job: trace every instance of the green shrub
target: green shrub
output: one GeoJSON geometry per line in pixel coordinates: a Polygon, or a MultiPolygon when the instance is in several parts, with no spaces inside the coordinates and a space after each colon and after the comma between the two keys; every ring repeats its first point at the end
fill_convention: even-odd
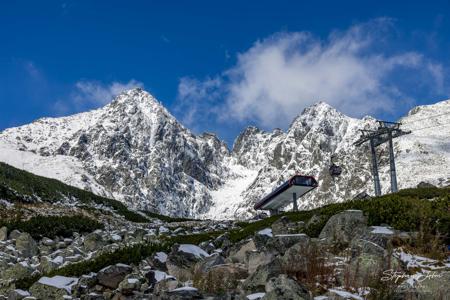
{"type": "MultiPolygon", "coordinates": [[[[305,233],[313,237],[317,237],[330,217],[345,210],[352,209],[361,209],[368,218],[368,226],[387,224],[398,230],[409,231],[419,231],[422,223],[427,220],[432,234],[446,234],[450,233],[450,188],[420,188],[402,190],[396,193],[365,200],[356,200],[340,203],[331,204],[315,209],[307,211],[291,212],[287,212],[248,224],[241,229],[236,229],[230,232],[230,238],[234,242],[244,239],[252,235],[256,232],[270,226],[282,216],[286,216],[292,221],[302,221],[307,222],[313,215],[317,215],[321,216],[321,220],[317,223],[305,229],[305,233]]],[[[449,237],[447,236],[447,242],[449,242],[449,237]]]]}
{"type": "Polygon", "coordinates": [[[239,222],[235,222],[235,225],[239,227],[243,228],[249,225],[250,223],[251,222],[243,221],[237,221],[239,222]]]}
{"type": "Polygon", "coordinates": [[[154,212],[146,211],[141,211],[149,217],[152,218],[156,218],[165,222],[171,223],[174,222],[195,221],[195,219],[184,218],[180,217],[172,217],[155,213],[154,212]]]}
{"type": "Polygon", "coordinates": [[[148,222],[148,219],[139,214],[129,210],[124,204],[116,200],[110,199],[96,195],[90,192],[74,187],[65,184],[57,180],[35,175],[31,173],[18,169],[4,163],[0,162],[0,199],[4,199],[16,202],[30,202],[39,199],[46,202],[54,203],[62,200],[66,198],[74,198],[85,204],[94,204],[106,206],[111,208],[128,220],[134,222],[139,222],[143,223],[148,222]]]}
{"type": "Polygon", "coordinates": [[[58,236],[65,237],[72,237],[74,232],[83,233],[88,233],[98,229],[102,229],[103,225],[96,221],[81,215],[75,216],[37,216],[25,221],[18,220],[16,221],[0,221],[0,227],[5,226],[7,227],[9,231],[16,229],[30,234],[35,239],[40,239],[43,237],[54,238],[58,236]]]}
{"type": "Polygon", "coordinates": [[[224,232],[222,231],[215,231],[213,232],[209,232],[196,234],[188,235],[182,235],[170,237],[169,236],[168,241],[170,241],[170,243],[185,244],[198,244],[204,241],[210,240],[215,238],[222,234],[224,232]]]}

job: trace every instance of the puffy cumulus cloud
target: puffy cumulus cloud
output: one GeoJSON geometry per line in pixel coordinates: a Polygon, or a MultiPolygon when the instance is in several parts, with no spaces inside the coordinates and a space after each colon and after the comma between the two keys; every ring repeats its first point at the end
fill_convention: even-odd
{"type": "Polygon", "coordinates": [[[383,47],[388,44],[393,29],[391,19],[378,19],[367,23],[356,25],[345,31],[334,31],[325,39],[320,39],[307,32],[278,33],[256,43],[244,53],[238,54],[236,65],[216,77],[202,81],[190,78],[184,78],[180,81],[178,97],[191,121],[209,116],[207,112],[216,114],[223,120],[253,122],[265,127],[285,127],[306,107],[321,100],[352,116],[359,116],[384,112],[392,112],[398,104],[411,102],[410,85],[418,82],[432,89],[444,89],[444,78],[442,66],[432,62],[418,52],[406,52],[387,54],[383,47]]]}

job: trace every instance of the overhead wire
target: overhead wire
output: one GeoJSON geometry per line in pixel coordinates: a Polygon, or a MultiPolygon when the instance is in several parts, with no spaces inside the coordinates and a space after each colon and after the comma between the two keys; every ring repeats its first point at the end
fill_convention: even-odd
{"type": "Polygon", "coordinates": [[[405,125],[421,121],[430,119],[446,115],[449,115],[450,113],[450,111],[440,114],[432,116],[426,117],[427,118],[422,118],[415,120],[404,122],[401,123],[404,125],[405,125]]]}
{"type": "Polygon", "coordinates": [[[450,125],[450,122],[446,122],[448,123],[445,123],[434,125],[424,127],[416,129],[410,129],[415,132],[416,131],[418,131],[431,128],[444,126],[446,125],[450,125]]]}

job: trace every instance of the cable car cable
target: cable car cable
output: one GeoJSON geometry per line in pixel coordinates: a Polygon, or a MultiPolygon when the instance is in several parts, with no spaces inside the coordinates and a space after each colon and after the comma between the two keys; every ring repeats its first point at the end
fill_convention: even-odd
{"type": "Polygon", "coordinates": [[[447,125],[450,125],[450,122],[446,123],[435,125],[425,127],[416,129],[410,129],[415,132],[416,131],[420,131],[420,130],[432,128],[439,127],[447,125]]]}
{"type": "Polygon", "coordinates": [[[444,113],[428,117],[424,118],[416,119],[418,120],[413,120],[409,122],[401,122],[403,126],[404,125],[405,125],[421,121],[426,120],[433,118],[434,118],[450,114],[450,110],[449,112],[444,113]]]}

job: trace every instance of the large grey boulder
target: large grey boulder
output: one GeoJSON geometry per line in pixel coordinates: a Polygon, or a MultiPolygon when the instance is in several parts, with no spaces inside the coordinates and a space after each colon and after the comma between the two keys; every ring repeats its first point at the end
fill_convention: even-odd
{"type": "Polygon", "coordinates": [[[4,226],[0,228],[0,241],[4,241],[7,240],[8,237],[7,232],[7,227],[4,226]]]}
{"type": "Polygon", "coordinates": [[[42,238],[41,242],[44,246],[53,247],[56,245],[56,242],[52,239],[45,237],[43,238],[42,238]]]}
{"type": "MultiPolygon", "coordinates": [[[[175,280],[176,282],[176,278],[170,275],[163,271],[155,270],[150,270],[144,274],[146,280],[150,288],[154,288],[160,281],[165,281],[169,282],[171,280],[175,280]]],[[[177,284],[173,284],[174,287],[177,284]]]]}
{"type": "Polygon", "coordinates": [[[116,289],[121,281],[125,278],[125,276],[131,273],[132,269],[130,266],[123,264],[118,264],[109,266],[99,271],[97,275],[98,283],[103,286],[108,287],[106,288],[116,289]]]}
{"type": "Polygon", "coordinates": [[[22,233],[18,230],[15,229],[13,230],[9,233],[9,239],[17,239],[20,235],[22,233]]]}
{"type": "Polygon", "coordinates": [[[213,252],[216,248],[214,244],[212,242],[208,241],[205,241],[199,244],[200,249],[201,248],[206,251],[206,252],[210,254],[213,253],[213,252]]]}
{"type": "Polygon", "coordinates": [[[72,295],[76,297],[81,297],[82,295],[87,296],[85,295],[90,293],[88,291],[92,288],[98,283],[97,274],[91,272],[90,274],[86,274],[81,276],[78,281],[72,288],[72,295]]]}
{"type": "Polygon", "coordinates": [[[360,235],[355,236],[355,240],[357,238],[363,240],[368,241],[377,245],[385,249],[391,248],[392,244],[392,240],[397,237],[400,238],[406,238],[407,233],[400,233],[396,230],[390,227],[386,226],[370,226],[361,231],[360,235]]]}
{"type": "Polygon", "coordinates": [[[71,290],[73,286],[77,283],[78,279],[69,277],[59,276],[50,277],[43,277],[40,279],[30,287],[30,291],[33,296],[40,300],[55,300],[64,299],[65,296],[71,295],[71,290]]]}
{"type": "Polygon", "coordinates": [[[158,281],[154,284],[154,290],[153,290],[155,295],[162,295],[169,291],[173,290],[179,287],[180,286],[180,282],[176,279],[174,277],[170,276],[158,281]]]}
{"type": "Polygon", "coordinates": [[[247,269],[249,273],[250,274],[254,273],[257,269],[259,266],[264,265],[268,263],[273,260],[274,255],[268,251],[264,249],[261,249],[263,250],[247,252],[246,262],[247,264],[247,269]]]}
{"type": "Polygon", "coordinates": [[[351,256],[345,272],[340,272],[336,278],[343,286],[350,278],[357,286],[367,286],[368,283],[375,281],[381,277],[384,270],[392,270],[403,274],[403,268],[402,263],[387,250],[375,243],[361,238],[352,239],[350,251],[351,256]]]}
{"type": "Polygon", "coordinates": [[[220,274],[222,274],[222,278],[224,281],[231,280],[240,280],[246,278],[247,278],[248,274],[245,265],[238,263],[233,263],[231,264],[224,264],[213,266],[210,270],[210,272],[216,272],[220,274]]]}
{"type": "Polygon", "coordinates": [[[24,262],[20,262],[0,272],[0,279],[5,280],[3,281],[14,280],[18,280],[29,277],[32,274],[33,270],[29,265],[28,263],[24,262]]]}
{"type": "Polygon", "coordinates": [[[378,279],[382,276],[382,271],[385,270],[384,265],[384,258],[385,257],[366,253],[361,253],[360,255],[351,259],[346,268],[346,271],[339,274],[337,277],[338,282],[345,284],[346,281],[351,280],[355,286],[367,286],[371,282],[373,282],[378,279]]]}
{"type": "MultiPolygon", "coordinates": [[[[54,270],[60,266],[61,265],[57,263],[49,257],[47,256],[42,256],[38,268],[40,272],[46,273],[50,272],[54,270]]],[[[62,258],[61,261],[63,261],[62,258]]]]}
{"type": "Polygon", "coordinates": [[[128,296],[132,296],[134,293],[139,291],[141,287],[141,282],[138,276],[132,274],[127,276],[126,276],[124,280],[119,283],[118,290],[124,295],[128,296]]]}
{"type": "Polygon", "coordinates": [[[280,235],[276,235],[272,238],[268,240],[266,244],[266,248],[271,252],[273,253],[277,253],[283,255],[286,251],[288,249],[298,243],[306,245],[310,242],[310,237],[305,234],[282,234],[280,235]]]}
{"type": "Polygon", "coordinates": [[[209,256],[209,254],[199,247],[195,245],[189,244],[183,244],[179,245],[177,244],[172,247],[172,250],[168,256],[166,264],[169,274],[172,275],[181,280],[188,280],[192,278],[194,266],[199,262],[205,258],[209,256]]]}
{"type": "Polygon", "coordinates": [[[313,240],[308,240],[304,240],[299,242],[287,250],[284,255],[280,257],[284,269],[290,272],[304,274],[308,274],[309,270],[308,269],[311,265],[311,263],[316,264],[327,261],[334,256],[330,253],[324,248],[317,241],[313,240]]]}
{"type": "Polygon", "coordinates": [[[167,267],[166,264],[168,256],[165,252],[156,252],[154,256],[150,259],[150,262],[151,266],[158,270],[167,271],[167,267]]]}
{"type": "Polygon", "coordinates": [[[257,232],[253,237],[254,242],[257,249],[259,250],[266,249],[266,247],[265,247],[269,240],[273,238],[272,228],[267,228],[257,232]]]}
{"type": "Polygon", "coordinates": [[[304,287],[294,280],[290,278],[287,275],[283,274],[277,277],[273,277],[265,284],[266,295],[261,299],[266,300],[277,300],[281,299],[298,300],[307,300],[312,299],[310,292],[304,287]]]}
{"type": "Polygon", "coordinates": [[[27,291],[19,289],[16,289],[11,291],[10,292],[8,295],[8,300],[20,300],[30,296],[32,295],[27,291]]]}
{"type": "Polygon", "coordinates": [[[195,269],[196,272],[201,272],[205,273],[209,271],[213,266],[225,264],[225,259],[218,253],[214,253],[212,254],[196,264],[195,269]]]}
{"type": "Polygon", "coordinates": [[[248,277],[247,269],[245,265],[238,263],[234,263],[228,264],[217,265],[211,268],[208,272],[215,274],[221,279],[224,284],[223,285],[224,290],[231,291],[235,290],[238,284],[238,282],[248,277]]]}
{"type": "Polygon", "coordinates": [[[228,264],[217,265],[211,268],[205,273],[196,273],[194,279],[195,286],[199,288],[204,291],[212,293],[225,293],[229,294],[235,292],[240,282],[248,276],[247,268],[243,264],[235,263],[228,264]]]}
{"type": "Polygon", "coordinates": [[[266,264],[258,266],[255,272],[250,275],[242,284],[242,290],[252,292],[259,291],[263,291],[267,282],[270,278],[275,277],[282,273],[283,269],[283,265],[282,261],[278,258],[274,258],[273,260],[266,264]]]}
{"type": "Polygon", "coordinates": [[[228,232],[225,233],[217,237],[213,242],[213,243],[216,247],[220,248],[226,253],[228,250],[232,245],[233,244],[230,239],[229,234],[228,232]]]}
{"type": "Polygon", "coordinates": [[[87,235],[84,239],[84,246],[87,251],[96,251],[100,249],[105,245],[105,240],[104,242],[103,237],[99,231],[95,231],[87,235]]]}
{"type": "Polygon", "coordinates": [[[363,233],[367,225],[367,218],[363,214],[362,210],[347,210],[333,216],[329,219],[318,237],[323,240],[327,243],[334,244],[339,247],[346,247],[354,237],[363,233]]]}
{"type": "Polygon", "coordinates": [[[256,249],[255,243],[252,239],[241,243],[231,248],[229,255],[229,259],[233,262],[238,263],[245,263],[246,261],[246,257],[248,252],[255,251],[256,249]]]}
{"type": "Polygon", "coordinates": [[[23,257],[29,257],[34,256],[38,254],[38,248],[37,244],[31,236],[31,235],[25,232],[19,235],[16,239],[16,249],[20,252],[23,257]]]}

